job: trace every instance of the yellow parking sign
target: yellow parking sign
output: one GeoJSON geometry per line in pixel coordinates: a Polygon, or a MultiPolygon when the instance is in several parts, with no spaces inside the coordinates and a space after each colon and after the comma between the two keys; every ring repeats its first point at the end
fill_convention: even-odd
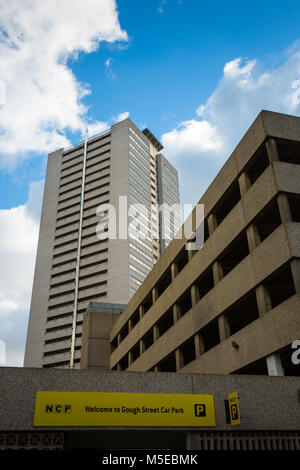
{"type": "Polygon", "coordinates": [[[37,391],[33,426],[107,426],[111,427],[132,426],[154,427],[159,426],[177,426],[187,427],[216,426],[214,402],[214,397],[210,394],[166,394],[132,393],[89,392],[43,391],[37,391]]]}
{"type": "Polygon", "coordinates": [[[235,392],[228,395],[228,400],[230,416],[230,421],[231,425],[236,425],[241,423],[240,413],[238,400],[238,396],[237,392],[235,392]]]}

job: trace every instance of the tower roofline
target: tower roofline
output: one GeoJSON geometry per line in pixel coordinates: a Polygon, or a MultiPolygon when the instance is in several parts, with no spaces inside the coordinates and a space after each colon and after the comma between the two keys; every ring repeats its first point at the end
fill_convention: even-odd
{"type": "Polygon", "coordinates": [[[162,144],[159,141],[151,132],[148,128],[145,128],[142,132],[150,141],[155,147],[158,151],[160,151],[164,148],[162,144]]]}

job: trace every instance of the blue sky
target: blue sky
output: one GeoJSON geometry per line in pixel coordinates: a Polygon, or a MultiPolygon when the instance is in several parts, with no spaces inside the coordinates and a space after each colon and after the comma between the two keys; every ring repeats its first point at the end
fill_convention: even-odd
{"type": "Polygon", "coordinates": [[[182,202],[195,204],[262,108],[300,116],[300,3],[294,0],[228,1],[205,2],[200,0],[95,0],[46,0],[42,1],[0,0],[0,50],[2,66],[0,76],[0,239],[2,249],[0,264],[0,339],[7,343],[7,360],[10,365],[21,365],[26,333],[44,178],[48,153],[56,148],[77,143],[87,125],[91,134],[103,129],[127,115],[142,129],[146,125],[165,146],[164,153],[179,171],[182,202]]]}
{"type": "MultiPolygon", "coordinates": [[[[212,94],[223,74],[223,68],[226,63],[240,56],[246,60],[257,59],[262,62],[261,67],[271,70],[285,60],[285,51],[297,40],[300,23],[299,2],[289,0],[283,3],[279,1],[216,1],[211,3],[193,0],[141,1],[133,0],[118,0],[119,22],[128,35],[128,41],[109,44],[102,43],[96,51],[91,53],[79,52],[77,58],[70,58],[67,63],[79,82],[85,83],[91,93],[81,101],[89,107],[88,115],[91,121],[97,120],[106,122],[123,111],[129,112],[132,119],[140,126],[147,125],[158,138],[181,123],[194,117],[198,106],[212,94]],[[106,68],[105,63],[110,58],[110,66],[106,68]]],[[[26,202],[30,183],[44,178],[47,152],[29,152],[29,160],[13,169],[2,168],[0,175],[0,208],[10,208],[26,202]]],[[[78,133],[71,134],[66,127],[65,132],[73,144],[79,137],[78,133]]]]}

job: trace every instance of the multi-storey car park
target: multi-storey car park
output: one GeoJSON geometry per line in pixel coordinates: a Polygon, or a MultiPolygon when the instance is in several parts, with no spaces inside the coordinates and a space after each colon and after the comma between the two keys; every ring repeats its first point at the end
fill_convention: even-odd
{"type": "MultiPolygon", "coordinates": [[[[191,373],[299,375],[299,368],[292,363],[292,342],[300,337],[300,118],[266,111],[262,111],[198,203],[204,204],[204,244],[200,250],[186,250],[186,238],[172,241],[122,313],[115,316],[114,323],[107,336],[112,351],[107,358],[107,368],[114,370],[139,371],[159,371],[191,373]]],[[[100,354],[96,347],[88,350],[94,366],[100,354]]],[[[89,358],[85,357],[81,367],[89,367],[89,358]]]]}

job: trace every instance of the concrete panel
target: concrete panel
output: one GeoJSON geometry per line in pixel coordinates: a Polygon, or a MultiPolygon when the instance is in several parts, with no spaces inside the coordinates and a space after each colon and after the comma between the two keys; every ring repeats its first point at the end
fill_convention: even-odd
{"type": "Polygon", "coordinates": [[[261,112],[254,121],[235,149],[235,155],[237,168],[237,172],[240,173],[259,147],[266,137],[266,131],[264,128],[263,116],[263,112],[261,112]]]}
{"type": "MultiPolygon", "coordinates": [[[[210,263],[215,260],[218,256],[239,234],[246,227],[243,202],[239,201],[222,222],[215,230],[212,234],[207,241],[209,243],[211,255],[210,263]]],[[[205,243],[200,252],[202,252],[207,249],[205,243]]],[[[205,266],[200,262],[201,268],[205,266]]]]}
{"type": "Polygon", "coordinates": [[[292,164],[278,161],[273,163],[274,170],[276,181],[277,181],[278,191],[287,192],[298,194],[300,194],[300,165],[292,164]]]}
{"type": "Polygon", "coordinates": [[[292,222],[287,224],[287,234],[290,246],[290,249],[291,257],[295,257],[300,258],[300,223],[294,222],[292,222]]]}
{"type": "Polygon", "coordinates": [[[236,178],[238,173],[235,156],[234,152],[228,159],[206,191],[199,201],[200,204],[204,204],[204,210],[205,216],[207,216],[231,184],[236,178]]]}
{"type": "Polygon", "coordinates": [[[266,135],[286,139],[295,140],[299,140],[300,126],[300,118],[295,116],[267,111],[263,110],[262,113],[262,117],[264,129],[266,135]]]}
{"type": "Polygon", "coordinates": [[[266,169],[255,182],[248,190],[245,194],[242,200],[245,214],[245,221],[247,225],[250,222],[278,192],[271,165],[266,169]]]}

